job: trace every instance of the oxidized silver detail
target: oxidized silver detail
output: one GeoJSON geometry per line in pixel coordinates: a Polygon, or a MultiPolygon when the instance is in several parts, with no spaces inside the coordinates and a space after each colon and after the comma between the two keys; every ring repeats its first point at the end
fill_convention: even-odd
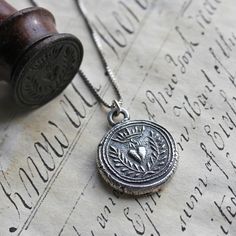
{"type": "Polygon", "coordinates": [[[158,191],[161,186],[168,181],[175,171],[177,166],[178,156],[173,138],[168,131],[154,122],[141,120],[139,121],[125,121],[116,125],[107,133],[98,146],[98,152],[97,163],[99,171],[103,177],[111,186],[120,191],[130,194],[138,195],[158,191]]]}
{"type": "Polygon", "coordinates": [[[130,116],[127,110],[121,107],[115,107],[108,113],[108,117],[107,118],[110,126],[113,126],[119,123],[126,121],[130,119],[130,116]],[[122,120],[117,122],[114,119],[114,117],[118,117],[121,113],[124,116],[122,120]]]}

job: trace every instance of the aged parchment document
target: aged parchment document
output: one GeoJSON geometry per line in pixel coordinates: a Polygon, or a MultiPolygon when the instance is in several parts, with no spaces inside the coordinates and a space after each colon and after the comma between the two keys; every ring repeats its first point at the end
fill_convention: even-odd
{"type": "MultiPolygon", "coordinates": [[[[154,236],[199,235],[203,236],[216,235],[236,235],[236,95],[236,72],[235,68],[236,58],[236,0],[84,0],[90,18],[99,34],[108,61],[119,79],[126,106],[129,110],[132,119],[147,119],[152,120],[165,127],[172,133],[176,141],[180,157],[178,169],[173,178],[160,193],[137,198],[124,196],[110,189],[98,175],[95,163],[97,144],[108,129],[106,113],[98,104],[79,76],[75,78],[72,84],[58,97],[48,104],[36,110],[26,113],[19,112],[17,108],[11,109],[6,100],[1,101],[0,136],[0,236],[16,235],[101,236],[133,236],[137,235],[154,236]]],[[[10,0],[18,8],[28,7],[34,4],[47,8],[55,14],[59,31],[72,33],[78,36],[84,45],[85,53],[82,68],[101,94],[109,101],[113,98],[114,94],[106,77],[90,36],[76,5],[76,0],[10,0]]]]}

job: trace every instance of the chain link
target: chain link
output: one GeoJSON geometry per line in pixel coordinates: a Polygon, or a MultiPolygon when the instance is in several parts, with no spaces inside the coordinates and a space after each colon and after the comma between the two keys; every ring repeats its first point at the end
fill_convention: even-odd
{"type": "Polygon", "coordinates": [[[114,106],[114,101],[116,101],[119,106],[121,106],[122,102],[122,98],[120,90],[118,85],[117,80],[112,70],[109,66],[105,58],[103,51],[102,45],[100,41],[98,33],[95,31],[93,26],[88,17],[88,13],[82,1],[83,0],[77,0],[77,5],[88,28],[90,34],[94,43],[100,58],[106,73],[109,79],[118,98],[118,100],[114,100],[113,100],[112,104],[107,103],[99,94],[96,89],[92,84],[85,74],[81,69],[78,70],[79,74],[91,91],[98,101],[98,102],[102,104],[106,107],[112,109],[114,106]]]}

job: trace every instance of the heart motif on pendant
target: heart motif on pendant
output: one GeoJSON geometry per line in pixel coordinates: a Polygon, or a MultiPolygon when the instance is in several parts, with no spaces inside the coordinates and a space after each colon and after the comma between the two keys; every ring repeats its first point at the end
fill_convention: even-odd
{"type": "Polygon", "coordinates": [[[129,150],[128,154],[135,160],[141,163],[145,158],[146,154],[146,150],[145,147],[141,146],[142,147],[137,147],[139,148],[129,150]]]}

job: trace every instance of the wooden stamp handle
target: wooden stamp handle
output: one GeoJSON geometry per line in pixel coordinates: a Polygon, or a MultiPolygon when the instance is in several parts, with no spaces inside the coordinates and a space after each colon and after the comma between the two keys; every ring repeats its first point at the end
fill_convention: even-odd
{"type": "Polygon", "coordinates": [[[16,12],[18,11],[12,6],[4,0],[0,0],[0,23],[6,19],[6,18],[10,16],[16,12]]]}

